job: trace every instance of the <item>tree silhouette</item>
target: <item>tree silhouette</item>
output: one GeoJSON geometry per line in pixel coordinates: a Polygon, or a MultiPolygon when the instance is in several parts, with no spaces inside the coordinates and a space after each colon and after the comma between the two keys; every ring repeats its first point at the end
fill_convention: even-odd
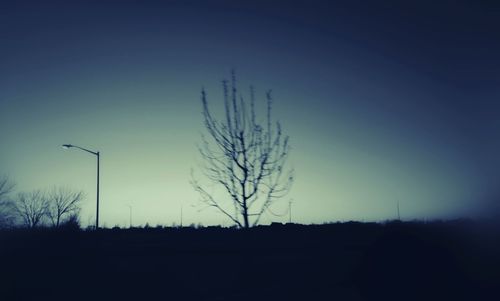
{"type": "Polygon", "coordinates": [[[15,216],[13,203],[9,195],[14,190],[15,184],[11,182],[6,176],[0,178],[0,228],[5,227],[11,226],[14,222],[15,216]]]}
{"type": "Polygon", "coordinates": [[[39,226],[43,222],[43,218],[47,215],[49,207],[48,201],[45,195],[39,190],[37,190],[27,193],[23,192],[19,193],[15,202],[15,210],[20,217],[23,221],[25,226],[32,228],[39,226]]]}
{"type": "Polygon", "coordinates": [[[226,198],[221,198],[209,190],[192,176],[192,185],[200,194],[203,202],[210,207],[214,207],[224,214],[240,227],[246,228],[257,225],[262,215],[273,202],[287,194],[293,181],[293,170],[285,170],[285,164],[290,150],[289,137],[283,134],[280,122],[272,122],[271,115],[272,99],[270,90],[266,94],[267,106],[265,122],[262,124],[257,121],[254,88],[250,87],[250,105],[245,101],[237,89],[235,76],[233,71],[231,78],[230,93],[227,80],[222,81],[225,115],[223,120],[218,120],[210,113],[206,94],[203,88],[201,95],[203,110],[204,123],[209,139],[202,134],[202,144],[198,147],[204,163],[202,167],[204,174],[208,180],[222,189],[226,198]]]}
{"type": "Polygon", "coordinates": [[[82,200],[84,196],[83,191],[73,191],[67,188],[61,187],[55,187],[47,194],[48,202],[47,215],[53,227],[59,227],[61,223],[73,215],[77,216],[80,210],[79,204],[82,200]]]}

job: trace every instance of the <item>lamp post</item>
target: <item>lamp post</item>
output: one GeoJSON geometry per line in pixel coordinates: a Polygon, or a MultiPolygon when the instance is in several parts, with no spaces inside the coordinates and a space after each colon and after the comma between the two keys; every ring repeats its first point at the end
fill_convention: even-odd
{"type": "Polygon", "coordinates": [[[97,187],[96,191],[97,196],[96,197],[97,201],[96,206],[96,220],[95,229],[97,230],[99,227],[99,168],[100,154],[98,150],[97,152],[86,149],[85,148],[70,144],[65,144],[64,143],[63,148],[67,149],[72,148],[76,148],[84,151],[94,155],[97,157],[97,187]]]}

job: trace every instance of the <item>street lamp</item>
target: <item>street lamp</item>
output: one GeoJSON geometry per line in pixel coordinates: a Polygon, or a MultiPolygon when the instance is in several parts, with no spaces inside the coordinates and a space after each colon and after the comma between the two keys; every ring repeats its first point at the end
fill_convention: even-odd
{"type": "Polygon", "coordinates": [[[99,151],[95,152],[75,145],[69,144],[63,144],[62,147],[66,149],[72,148],[76,148],[84,151],[94,155],[97,157],[97,195],[96,200],[97,198],[96,215],[96,220],[95,229],[97,230],[99,227],[99,163],[100,155],[99,151]]]}

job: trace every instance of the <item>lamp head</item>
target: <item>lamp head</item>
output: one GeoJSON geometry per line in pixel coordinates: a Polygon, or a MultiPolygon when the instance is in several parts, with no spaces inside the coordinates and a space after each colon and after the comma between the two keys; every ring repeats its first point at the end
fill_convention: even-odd
{"type": "Polygon", "coordinates": [[[70,144],[63,144],[62,146],[64,149],[68,149],[74,146],[70,144]]]}

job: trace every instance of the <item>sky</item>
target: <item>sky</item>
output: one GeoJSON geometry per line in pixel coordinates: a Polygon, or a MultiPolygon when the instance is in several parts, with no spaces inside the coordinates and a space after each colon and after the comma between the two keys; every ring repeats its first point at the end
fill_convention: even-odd
{"type": "Polygon", "coordinates": [[[288,203],[292,202],[292,220],[303,224],[353,220],[377,221],[397,218],[398,201],[402,220],[484,216],[499,211],[500,147],[500,4],[494,1],[221,1],[1,1],[0,8],[0,173],[16,183],[16,192],[62,186],[86,192],[80,219],[85,226],[95,220],[95,156],[73,149],[60,148],[66,142],[101,152],[101,224],[107,226],[128,226],[131,205],[133,225],[179,225],[182,207],[183,224],[232,225],[227,218],[213,210],[200,207],[199,197],[189,183],[191,170],[198,172],[201,159],[196,148],[204,131],[200,93],[203,86],[215,111],[222,106],[222,82],[234,68],[243,97],[251,84],[256,88],[257,106],[265,106],[265,91],[273,89],[273,117],[279,120],[292,145],[289,163],[295,170],[295,182],[289,194],[270,208],[281,217],[266,213],[261,222],[286,222],[288,203]]]}

